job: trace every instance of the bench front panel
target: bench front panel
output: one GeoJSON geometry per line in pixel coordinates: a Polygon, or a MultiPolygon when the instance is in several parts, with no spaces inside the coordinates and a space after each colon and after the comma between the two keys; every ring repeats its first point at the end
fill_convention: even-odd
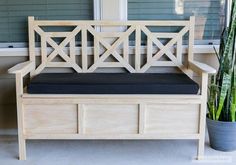
{"type": "Polygon", "coordinates": [[[122,135],[143,135],[141,136],[150,135],[181,135],[194,135],[198,134],[199,130],[200,109],[200,105],[195,103],[193,104],[148,104],[130,104],[126,103],[122,104],[119,102],[110,104],[106,103],[106,99],[99,102],[97,100],[96,103],[86,104],[63,104],[61,103],[53,105],[49,104],[44,105],[34,104],[36,105],[30,104],[24,105],[24,116],[25,134],[69,134],[89,136],[104,135],[111,135],[112,138],[122,137],[122,135]]]}
{"type": "Polygon", "coordinates": [[[70,104],[66,105],[58,105],[54,104],[56,105],[25,105],[24,108],[24,118],[25,132],[30,134],[34,133],[39,134],[73,134],[77,133],[78,118],[77,115],[77,105],[70,104]]]}
{"type": "Polygon", "coordinates": [[[176,133],[180,134],[183,133],[198,133],[199,127],[198,129],[199,116],[200,114],[199,109],[199,105],[195,104],[190,105],[178,104],[173,105],[163,104],[157,105],[159,104],[154,104],[152,105],[147,105],[146,116],[146,122],[145,133],[163,134],[176,133]]]}

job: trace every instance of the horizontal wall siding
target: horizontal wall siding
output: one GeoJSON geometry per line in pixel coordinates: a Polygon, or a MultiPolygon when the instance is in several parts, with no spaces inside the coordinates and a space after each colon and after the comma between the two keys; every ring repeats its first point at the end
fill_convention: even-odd
{"type": "Polygon", "coordinates": [[[93,0],[1,0],[0,3],[0,42],[27,42],[27,16],[34,16],[38,19],[60,19],[75,20],[73,19],[80,20],[89,20],[93,19],[93,0]]]}
{"type": "Polygon", "coordinates": [[[189,19],[190,16],[195,15],[196,17],[196,39],[199,40],[205,39],[206,40],[212,40],[219,39],[224,23],[224,19],[225,13],[224,8],[225,6],[222,0],[128,0],[128,18],[131,20],[157,20],[174,19],[172,20],[181,19],[189,19]]]}

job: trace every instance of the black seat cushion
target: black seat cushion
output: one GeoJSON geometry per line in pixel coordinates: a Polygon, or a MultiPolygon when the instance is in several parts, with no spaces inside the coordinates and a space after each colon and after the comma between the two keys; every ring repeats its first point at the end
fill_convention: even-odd
{"type": "Polygon", "coordinates": [[[71,73],[43,73],[45,74],[40,74],[33,78],[28,86],[28,93],[33,94],[198,94],[199,86],[185,74],[167,73],[163,74],[159,73],[136,73],[134,74],[128,73],[71,73]]]}

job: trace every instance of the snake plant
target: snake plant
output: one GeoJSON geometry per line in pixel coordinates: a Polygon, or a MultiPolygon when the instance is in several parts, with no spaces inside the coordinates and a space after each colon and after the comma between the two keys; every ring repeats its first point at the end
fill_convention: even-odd
{"type": "Polygon", "coordinates": [[[236,0],[233,0],[232,5],[231,13],[230,22],[229,26],[222,32],[219,51],[218,54],[216,50],[216,54],[219,62],[219,66],[218,73],[211,78],[211,82],[209,88],[209,92],[208,105],[209,113],[208,117],[213,120],[222,121],[227,121],[236,122],[236,62],[235,58],[236,54],[235,48],[236,26],[236,0]]]}

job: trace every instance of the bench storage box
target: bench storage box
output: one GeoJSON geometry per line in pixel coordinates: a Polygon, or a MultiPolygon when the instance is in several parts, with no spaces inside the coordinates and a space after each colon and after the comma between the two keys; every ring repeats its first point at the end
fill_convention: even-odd
{"type": "Polygon", "coordinates": [[[206,107],[208,74],[216,73],[214,69],[205,64],[194,61],[193,51],[194,39],[194,16],[185,21],[98,21],[58,21],[34,20],[34,17],[29,17],[29,61],[16,65],[8,71],[16,75],[17,110],[18,120],[19,156],[21,160],[26,159],[26,140],[35,139],[194,139],[198,140],[198,148],[197,157],[201,158],[204,154],[206,107]],[[181,27],[179,32],[154,32],[152,27],[167,27],[181,27]],[[71,27],[73,31],[47,31],[48,27],[71,27]],[[123,31],[119,30],[110,32],[100,31],[101,27],[122,27],[123,31]],[[167,68],[177,68],[179,73],[160,73],[157,71],[167,68]],[[183,58],[183,40],[188,40],[188,49],[186,58],[183,58]],[[193,81],[194,74],[198,74],[201,79],[199,84],[193,81]],[[30,73],[30,82],[24,85],[24,78],[30,73]],[[40,38],[40,44],[36,44],[36,38],[40,38]],[[122,68],[119,73],[113,69],[122,68]],[[59,72],[57,68],[66,70],[59,72]],[[68,73],[72,69],[74,73],[68,73]]]}

